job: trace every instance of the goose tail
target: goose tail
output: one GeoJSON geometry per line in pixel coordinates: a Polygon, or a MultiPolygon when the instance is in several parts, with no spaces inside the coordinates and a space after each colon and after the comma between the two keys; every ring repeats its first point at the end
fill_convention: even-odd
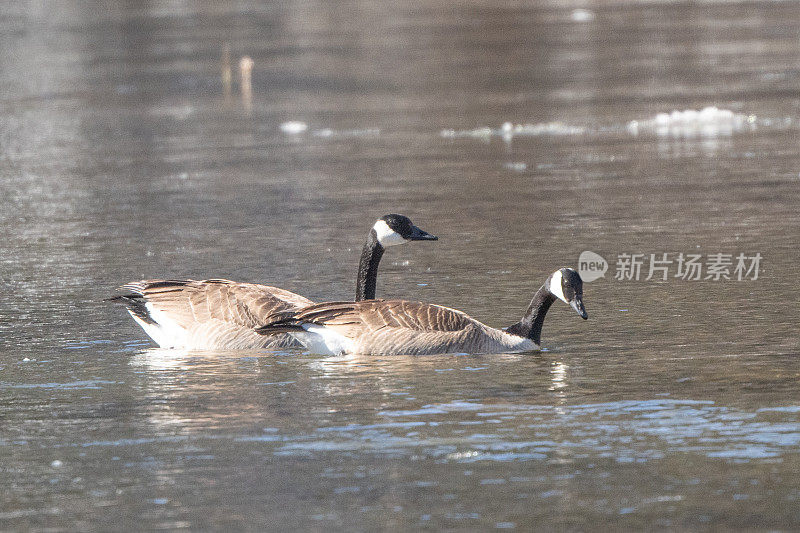
{"type": "Polygon", "coordinates": [[[105,299],[105,301],[120,303],[126,306],[127,310],[135,317],[141,320],[147,324],[157,325],[157,323],[152,317],[148,309],[147,308],[145,299],[140,294],[127,294],[105,299]]]}

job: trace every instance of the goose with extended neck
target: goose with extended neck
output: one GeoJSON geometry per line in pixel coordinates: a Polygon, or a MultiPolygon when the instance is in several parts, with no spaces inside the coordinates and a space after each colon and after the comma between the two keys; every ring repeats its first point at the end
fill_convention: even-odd
{"type": "MultiPolygon", "coordinates": [[[[163,348],[204,349],[210,350],[276,348],[300,345],[291,335],[282,334],[266,337],[256,333],[254,329],[264,324],[266,317],[275,313],[301,309],[315,303],[293,292],[266,285],[236,282],[224,279],[192,280],[151,279],[132,282],[120,287],[129,293],[110,299],[125,305],[132,317],[156,343],[163,348]]],[[[356,287],[356,301],[375,298],[378,267],[385,248],[413,241],[429,241],[438,239],[414,225],[409,218],[402,215],[390,214],[378,219],[370,230],[360,258],[356,287]]]]}
{"type": "Polygon", "coordinates": [[[370,300],[358,302],[331,302],[315,304],[302,309],[278,312],[267,318],[265,324],[257,329],[259,333],[269,336],[275,334],[291,334],[310,350],[320,354],[415,355],[453,353],[506,353],[539,350],[544,319],[553,302],[560,300],[571,306],[582,318],[587,319],[588,315],[584,306],[582,281],[578,273],[570,268],[561,268],[549,276],[534,296],[522,319],[504,330],[488,326],[457,310],[433,304],[404,300],[370,300]]]}

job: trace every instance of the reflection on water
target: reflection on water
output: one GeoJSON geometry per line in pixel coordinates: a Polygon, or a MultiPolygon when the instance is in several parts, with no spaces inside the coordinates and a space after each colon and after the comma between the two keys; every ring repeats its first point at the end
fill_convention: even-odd
{"type": "Polygon", "coordinates": [[[791,301],[798,265],[794,236],[799,219],[798,70],[800,7],[791,3],[612,3],[578,7],[553,1],[533,6],[431,5],[317,2],[93,6],[89,4],[20,2],[3,8],[0,54],[0,282],[0,449],[4,453],[2,529],[517,529],[665,528],[670,529],[799,529],[800,415],[798,309],[791,301]],[[397,260],[381,266],[380,296],[414,297],[459,308],[492,325],[514,323],[548,273],[589,249],[608,259],[620,253],[761,253],[759,279],[740,282],[615,281],[611,272],[584,287],[592,318],[584,324],[562,307],[548,314],[541,353],[487,356],[318,358],[302,352],[184,352],[155,349],[125,313],[103,302],[121,282],[151,277],[221,277],[274,284],[320,301],[350,296],[364,227],[384,212],[404,212],[442,238],[432,247],[403,247],[397,260]]]}

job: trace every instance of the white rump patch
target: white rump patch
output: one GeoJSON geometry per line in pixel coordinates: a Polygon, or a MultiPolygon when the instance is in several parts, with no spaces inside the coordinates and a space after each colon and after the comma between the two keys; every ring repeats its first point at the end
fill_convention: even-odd
{"type": "Polygon", "coordinates": [[[291,332],[291,334],[309,350],[315,354],[326,355],[340,355],[352,352],[352,340],[327,327],[313,324],[303,324],[302,327],[307,332],[291,332]]]}
{"type": "Polygon", "coordinates": [[[562,274],[560,270],[554,273],[551,277],[550,282],[549,289],[552,294],[565,303],[569,303],[566,299],[563,293],[562,282],[562,274]]]}
{"type": "Polygon", "coordinates": [[[382,220],[378,220],[373,227],[376,232],[378,241],[383,247],[387,247],[404,243],[407,241],[401,235],[389,227],[387,223],[382,220]]]}
{"type": "Polygon", "coordinates": [[[138,317],[133,313],[128,311],[134,319],[151,338],[162,348],[181,348],[187,346],[188,336],[187,331],[170,318],[165,314],[154,308],[151,303],[146,303],[145,306],[150,316],[157,324],[148,323],[138,317]]]}

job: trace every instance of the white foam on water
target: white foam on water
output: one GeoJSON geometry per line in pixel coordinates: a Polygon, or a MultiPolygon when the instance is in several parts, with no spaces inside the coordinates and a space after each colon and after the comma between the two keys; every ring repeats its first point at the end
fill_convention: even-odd
{"type": "Polygon", "coordinates": [[[573,21],[578,22],[588,22],[594,20],[595,15],[592,11],[585,9],[574,9],[571,13],[570,17],[573,21]]]}
{"type": "Polygon", "coordinates": [[[304,122],[300,121],[285,121],[280,126],[281,131],[287,134],[291,134],[296,135],[304,132],[308,129],[308,125],[304,122]]]}
{"type": "Polygon", "coordinates": [[[314,130],[312,133],[313,136],[318,137],[376,137],[380,135],[381,131],[379,128],[367,128],[344,130],[336,130],[328,128],[324,128],[322,129],[314,130]]]}
{"type": "Polygon", "coordinates": [[[581,135],[587,132],[587,128],[579,126],[573,126],[558,121],[553,122],[528,124],[514,124],[510,122],[505,122],[498,128],[493,128],[486,126],[468,130],[445,129],[440,131],[440,136],[447,138],[476,138],[488,140],[493,137],[501,137],[505,140],[510,140],[515,136],[556,136],[581,135]]]}
{"type": "MultiPolygon", "coordinates": [[[[507,121],[495,127],[482,126],[471,129],[441,129],[438,136],[448,139],[476,139],[485,142],[498,138],[508,143],[516,137],[542,137],[614,135],[655,135],[659,137],[678,139],[689,139],[698,138],[711,140],[761,128],[789,128],[797,125],[791,117],[772,119],[730,111],[712,105],[698,110],[690,109],[659,113],[654,116],[625,123],[597,124],[573,124],[557,121],[530,123],[516,123],[507,121]]],[[[285,121],[280,126],[281,131],[288,135],[299,135],[305,132],[316,138],[373,138],[381,136],[384,132],[378,128],[370,127],[347,129],[320,128],[311,130],[304,121],[285,121]]],[[[517,171],[524,171],[525,167],[514,163],[506,168],[517,171]]]]}
{"type": "Polygon", "coordinates": [[[689,109],[681,111],[675,110],[670,113],[658,113],[655,117],[639,121],[630,121],[627,125],[627,131],[634,136],[644,133],[653,133],[658,136],[679,138],[696,137],[711,137],[730,136],[736,133],[754,130],[757,124],[757,118],[753,115],[740,114],[726,109],[720,109],[714,106],[710,106],[698,111],[689,109]]]}
{"type": "Polygon", "coordinates": [[[527,164],[523,162],[507,162],[503,165],[506,169],[518,172],[523,172],[527,170],[527,164]]]}

